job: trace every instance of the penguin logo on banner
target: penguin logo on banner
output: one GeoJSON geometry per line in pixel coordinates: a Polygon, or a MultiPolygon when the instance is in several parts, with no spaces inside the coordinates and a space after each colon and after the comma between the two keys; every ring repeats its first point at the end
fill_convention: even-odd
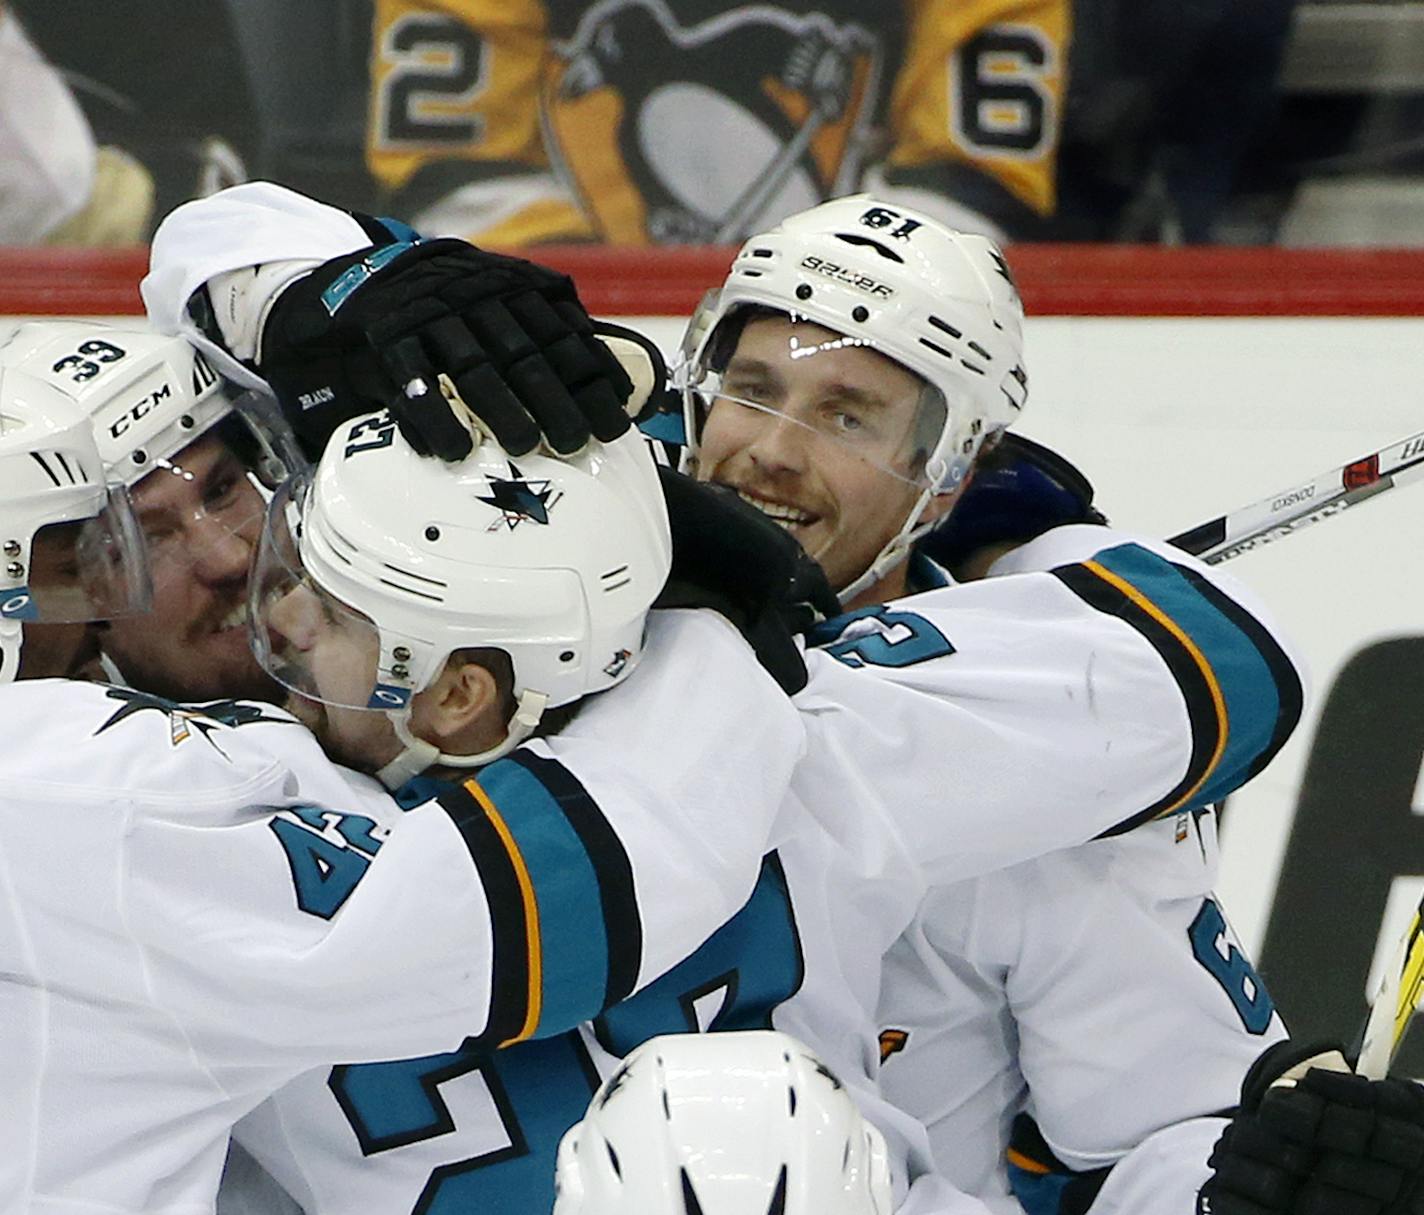
{"type": "Polygon", "coordinates": [[[606,0],[589,7],[569,40],[556,42],[542,95],[550,154],[595,221],[601,239],[616,243],[733,243],[792,213],[855,188],[885,59],[881,37],[857,22],[836,22],[822,13],[799,15],[762,5],[733,8],[697,24],[681,25],[665,0],[606,0]]]}

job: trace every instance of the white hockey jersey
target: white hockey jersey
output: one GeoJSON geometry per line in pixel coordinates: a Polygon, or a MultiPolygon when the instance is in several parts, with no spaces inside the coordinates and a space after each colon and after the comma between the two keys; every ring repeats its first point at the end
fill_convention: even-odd
{"type": "Polygon", "coordinates": [[[882,1000],[882,1086],[887,1097],[927,1123],[937,1167],[953,1182],[1005,1215],[1029,1211],[1056,1215],[1066,1167],[1080,1174],[1118,1165],[1114,1188],[1125,1184],[1121,1161],[1154,1136],[1174,1145],[1152,1156],[1150,1201],[1125,1208],[1143,1215],[1193,1215],[1196,1191],[1206,1177],[1205,1158],[1223,1123],[1206,1117],[1235,1106],[1243,1075],[1257,1055],[1286,1032],[1266,990],[1235,941],[1212,889],[1218,861],[1213,812],[1203,810],[931,891],[912,926],[886,958],[882,1000]],[[1011,1143],[1015,1115],[1022,1110],[1035,1119],[1043,1144],[1011,1143]],[[1009,1189],[1012,1167],[1020,1199],[1009,1189]]]}
{"type": "MultiPolygon", "coordinates": [[[[1213,814],[1196,813],[1060,852],[971,880],[933,886],[909,930],[888,955],[881,1004],[884,1092],[928,1125],[937,1166],[954,1183],[1006,1215],[1022,1210],[1009,1188],[1007,1162],[1013,1159],[1020,1196],[1034,1213],[1058,1212],[1065,1166],[1080,1173],[1116,1165],[1093,1210],[1190,1215],[1221,1120],[1202,1117],[1234,1105],[1242,1076],[1258,1053],[1285,1033],[1268,995],[1228,928],[1212,889],[1218,863],[1213,814]],[[1014,1116],[1024,1109],[1037,1120],[1045,1151],[1009,1151],[1014,1116]]],[[[1141,551],[1108,548],[1073,566],[1062,563],[1088,531],[1072,528],[1051,533],[996,565],[996,575],[1048,564],[1068,587],[1117,571],[1125,621],[1140,629],[1156,616],[1164,658],[1186,672],[1195,666],[1212,712],[1191,713],[1199,765],[1192,807],[1234,787],[1268,761],[1298,717],[1303,691],[1284,652],[1239,609],[1250,596],[1235,586],[1229,599],[1178,554],[1158,549],[1172,564],[1154,569],[1141,551]],[[1248,673],[1259,661],[1274,672],[1268,679],[1248,673]]]]}
{"type": "MultiPolygon", "coordinates": [[[[774,1025],[814,1044],[888,1134],[903,1182],[924,1167],[922,1131],[874,1092],[878,1062],[873,1031],[882,955],[913,920],[930,888],[1005,866],[1013,858],[1091,838],[1231,788],[1283,738],[1301,701],[1294,669],[1268,631],[1188,560],[1177,564],[1104,529],[1072,529],[1038,545],[1037,556],[1055,561],[1090,545],[1091,560],[918,596],[836,625],[841,638],[810,658],[815,677],[797,699],[808,725],[809,750],[793,776],[787,828],[751,901],[690,959],[580,1032],[490,1055],[476,1050],[307,1073],[243,1122],[238,1137],[312,1215],[345,1210],[548,1210],[556,1142],[621,1055],[655,1033],[774,1025]],[[1122,570],[1120,593],[1159,629],[1148,642],[1140,623],[1089,602],[1070,587],[1081,567],[1122,570]],[[1204,682],[1238,711],[1202,719],[1188,697],[1204,682]],[[1191,685],[1162,658],[1169,642],[1201,657],[1191,685]]],[[[942,1190],[926,1210],[983,1211],[976,1201],[942,1190]]],[[[1182,908],[1181,879],[1161,873],[1165,902],[1182,908]]],[[[1200,909],[1200,858],[1186,878],[1200,909]]],[[[986,1133],[987,1170],[995,1169],[998,1145],[986,1133]]],[[[1145,839],[1177,827],[1169,822],[1148,829],[1145,839]]]]}
{"type": "Polygon", "coordinates": [[[307,731],[278,709],[233,701],[186,708],[129,690],[47,680],[0,687],[7,793],[0,811],[0,1128],[0,1212],[177,1214],[211,1209],[230,1124],[287,1080],[317,1064],[458,1049],[471,1034],[489,1045],[572,1027],[683,958],[743,904],[753,886],[803,738],[796,713],[727,624],[706,613],[667,612],[653,619],[644,663],[614,695],[595,698],[557,740],[530,744],[441,799],[404,811],[374,782],[331,765],[307,731]],[[644,914],[645,899],[667,905],[667,915],[644,914]],[[738,831],[726,831],[728,807],[736,807],[738,831]],[[706,688],[706,700],[688,700],[688,687],[706,688]]]}

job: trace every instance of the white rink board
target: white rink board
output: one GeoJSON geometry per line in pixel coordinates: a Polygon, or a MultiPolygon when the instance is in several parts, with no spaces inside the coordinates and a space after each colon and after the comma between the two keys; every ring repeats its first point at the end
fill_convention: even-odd
{"type": "MultiPolygon", "coordinates": [[[[1050,318],[1029,321],[1030,402],[1024,432],[1060,450],[1083,468],[1097,487],[1099,504],[1117,525],[1155,535],[1169,535],[1424,428],[1424,319],[1362,318],[1050,318]]],[[[1308,657],[1318,695],[1328,689],[1343,663],[1366,642],[1386,637],[1424,634],[1424,554],[1410,543],[1424,514],[1424,489],[1408,487],[1232,562],[1230,567],[1267,601],[1308,657]]],[[[1248,953],[1259,948],[1315,722],[1312,712],[1279,757],[1248,789],[1232,797],[1225,830],[1221,893],[1248,953]]],[[[645,329],[671,354],[682,326],[676,319],[619,317],[619,322],[645,329]]],[[[14,318],[0,318],[1,337],[14,318]]]]}

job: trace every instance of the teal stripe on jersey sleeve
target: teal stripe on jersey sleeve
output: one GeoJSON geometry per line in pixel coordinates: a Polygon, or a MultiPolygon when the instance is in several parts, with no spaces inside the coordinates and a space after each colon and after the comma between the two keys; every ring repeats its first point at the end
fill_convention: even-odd
{"type": "Polygon", "coordinates": [[[479,783],[508,826],[530,876],[539,915],[542,1003],[535,1037],[552,1026],[560,1032],[589,1018],[592,1010],[603,1009],[608,980],[609,952],[597,871],[582,842],[550,791],[531,773],[516,763],[498,762],[482,770],[479,783]]]}
{"type": "Polygon", "coordinates": [[[1094,554],[1092,560],[1134,587],[1143,597],[1151,602],[1191,640],[1208,664],[1220,688],[1226,706],[1227,736],[1224,752],[1201,789],[1181,812],[1216,802],[1240,785],[1250,772],[1254,761],[1271,745],[1282,708],[1280,691],[1273,671],[1256,643],[1185,577],[1180,567],[1136,544],[1126,544],[1094,554]]]}

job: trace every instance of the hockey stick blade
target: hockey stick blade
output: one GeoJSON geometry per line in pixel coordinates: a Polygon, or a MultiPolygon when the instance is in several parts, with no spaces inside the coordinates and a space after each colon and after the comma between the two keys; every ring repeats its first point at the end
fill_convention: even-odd
{"type": "Polygon", "coordinates": [[[1424,473],[1424,433],[1420,433],[1222,516],[1171,537],[1168,542],[1213,564],[1238,556],[1347,509],[1424,473]]]}
{"type": "Polygon", "coordinates": [[[1382,1079],[1387,1073],[1417,1012],[1424,987],[1424,899],[1411,913],[1410,920],[1394,951],[1379,984],[1361,1036],[1355,1071],[1371,1079],[1382,1079]]]}

